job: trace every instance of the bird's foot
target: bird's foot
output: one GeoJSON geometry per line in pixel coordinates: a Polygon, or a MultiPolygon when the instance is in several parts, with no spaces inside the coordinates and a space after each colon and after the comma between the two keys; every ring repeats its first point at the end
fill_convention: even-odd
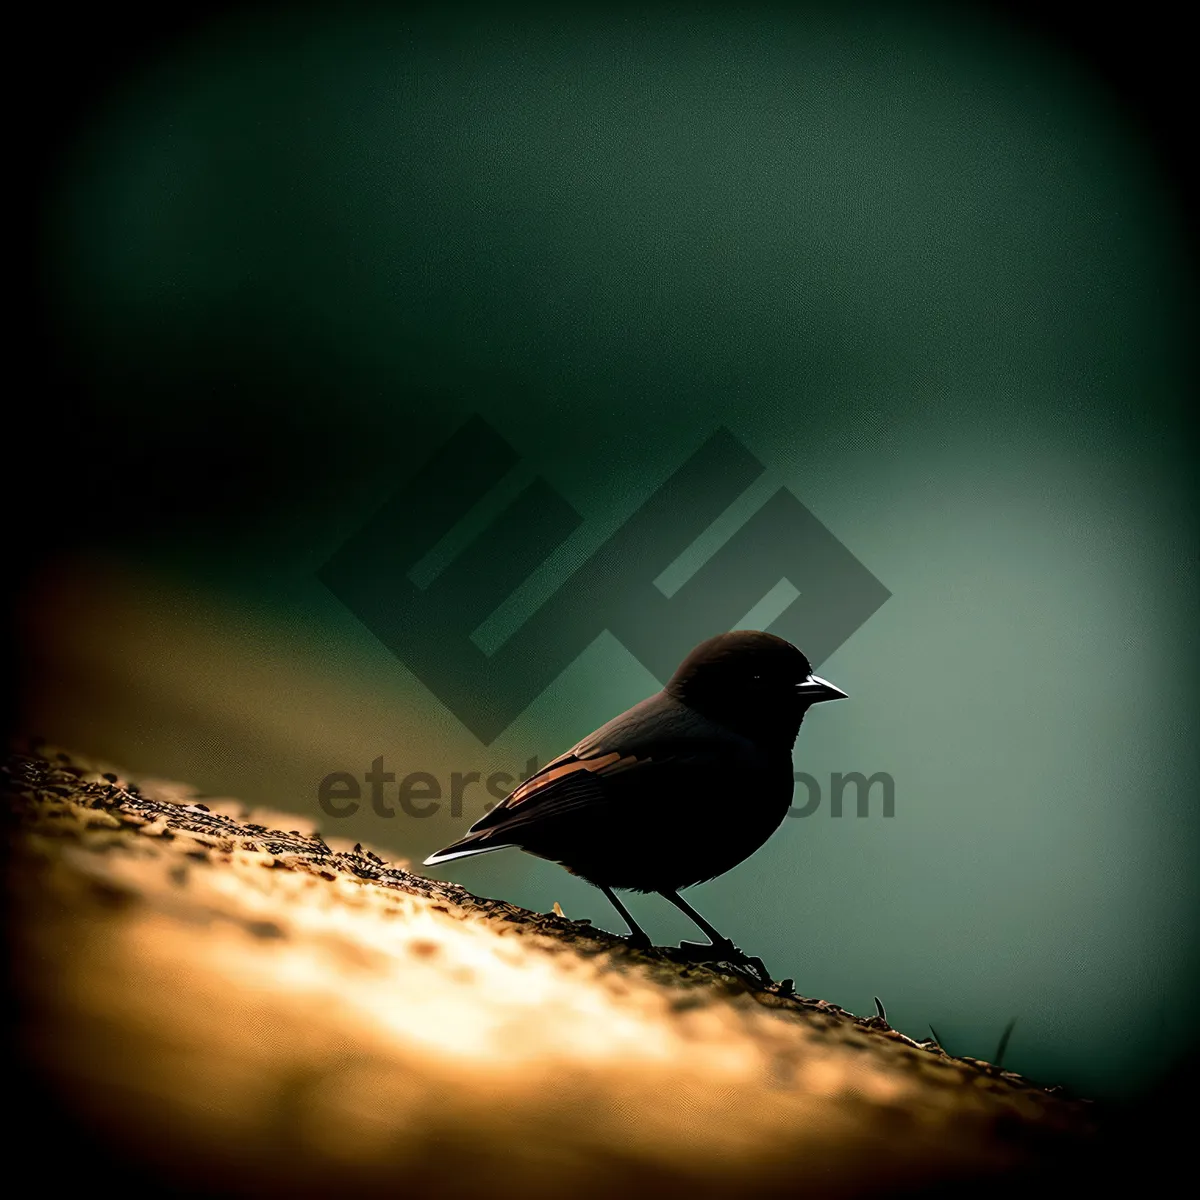
{"type": "Polygon", "coordinates": [[[728,939],[715,939],[709,943],[701,943],[685,941],[681,941],[678,948],[684,955],[697,961],[735,961],[744,957],[743,952],[728,939]]]}
{"type": "Polygon", "coordinates": [[[644,933],[639,931],[638,933],[631,933],[626,935],[624,939],[628,947],[633,949],[646,950],[652,948],[652,943],[649,937],[644,933]]]}
{"type": "Polygon", "coordinates": [[[748,955],[727,939],[720,939],[706,944],[682,941],[678,948],[690,961],[727,964],[737,967],[740,973],[753,977],[754,981],[766,986],[773,982],[761,958],[748,955]]]}

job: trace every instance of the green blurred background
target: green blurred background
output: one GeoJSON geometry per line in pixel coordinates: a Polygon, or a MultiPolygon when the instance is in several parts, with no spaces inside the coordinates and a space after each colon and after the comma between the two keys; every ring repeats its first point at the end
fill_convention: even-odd
{"type": "MultiPolygon", "coordinates": [[[[797,770],[887,772],[896,780],[896,816],[791,819],[752,861],[690,895],[715,924],[809,994],[865,1014],[880,995],[894,1026],[920,1038],[931,1021],[952,1052],[989,1057],[1008,1018],[1018,1019],[1006,1064],[1096,1094],[1126,1094],[1159,1076],[1187,1040],[1196,973],[1195,517],[1185,406],[1189,289],[1182,208],[1152,144],[1113,93],[1077,58],[984,10],[897,4],[637,15],[623,9],[467,11],[418,18],[376,9],[303,16],[281,9],[193,22],[96,91],[54,161],[39,250],[54,336],[39,427],[56,454],[86,465],[45,531],[22,609],[24,727],[129,768],[319,819],[324,830],[417,860],[464,830],[489,797],[469,790],[463,816],[322,818],[316,790],[328,772],[397,771],[520,771],[532,755],[543,762],[660,683],[605,634],[493,744],[482,746],[314,577],[321,564],[470,413],[481,413],[586,519],[541,579],[551,589],[721,424],[769,468],[741,512],[787,485],[894,595],[822,668],[852,699],[814,712],[797,743],[797,770]]],[[[440,868],[472,890],[621,929],[602,896],[554,866],[512,852],[440,868]]],[[[634,897],[633,911],[663,941],[691,933],[662,901],[634,897]]],[[[508,606],[511,626],[539,602],[533,587],[508,606]]]]}

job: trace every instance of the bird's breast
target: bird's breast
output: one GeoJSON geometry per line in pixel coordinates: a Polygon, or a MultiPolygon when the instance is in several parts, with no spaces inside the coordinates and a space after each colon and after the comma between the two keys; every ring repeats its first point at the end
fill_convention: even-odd
{"type": "Polygon", "coordinates": [[[572,838],[562,854],[545,854],[593,883],[648,892],[686,887],[724,874],[758,850],[780,826],[792,801],[793,782],[790,761],[784,765],[739,766],[699,773],[669,797],[638,797],[636,803],[596,814],[585,837],[572,838]]]}

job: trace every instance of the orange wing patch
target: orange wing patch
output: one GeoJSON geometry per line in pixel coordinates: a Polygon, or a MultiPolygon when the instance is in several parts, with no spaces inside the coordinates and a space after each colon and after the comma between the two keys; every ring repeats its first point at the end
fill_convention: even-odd
{"type": "Polygon", "coordinates": [[[632,755],[623,756],[618,752],[611,752],[596,758],[571,762],[549,770],[527,781],[512,793],[506,803],[506,807],[512,808],[545,789],[566,776],[581,771],[585,771],[607,775],[616,771],[625,770],[637,763],[638,759],[632,755]]]}

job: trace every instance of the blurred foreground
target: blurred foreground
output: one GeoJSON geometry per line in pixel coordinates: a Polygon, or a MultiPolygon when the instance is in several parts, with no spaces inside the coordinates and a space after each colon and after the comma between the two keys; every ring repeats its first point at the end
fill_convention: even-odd
{"type": "Polygon", "coordinates": [[[559,916],[541,916],[385,865],[373,852],[318,836],[284,814],[248,813],[231,801],[209,810],[186,787],[138,786],[62,755],[12,757],[4,780],[16,815],[11,895],[22,1009],[19,1028],[31,1081],[25,1111],[45,1129],[52,1111],[71,1132],[70,1169],[96,1184],[116,1170],[123,1181],[192,1192],[381,1193],[426,1188],[438,1195],[594,1195],[635,1192],[841,1195],[992,1181],[1008,1187],[1087,1145],[1091,1108],[982,1063],[956,1058],[840,1009],[672,960],[668,951],[632,952],[617,938],[559,916]]]}

